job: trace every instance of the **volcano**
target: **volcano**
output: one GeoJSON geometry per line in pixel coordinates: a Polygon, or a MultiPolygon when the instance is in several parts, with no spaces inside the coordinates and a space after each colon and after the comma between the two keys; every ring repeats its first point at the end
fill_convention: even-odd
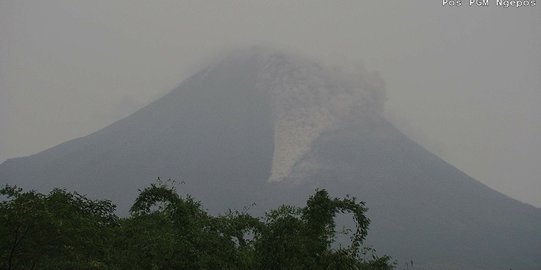
{"type": "Polygon", "coordinates": [[[9,159],[0,165],[0,182],[46,192],[54,187],[61,187],[99,198],[113,199],[121,213],[126,213],[139,191],[158,177],[176,179],[179,191],[202,201],[204,207],[213,212],[250,207],[250,211],[261,213],[282,203],[301,204],[316,189],[326,188],[333,196],[352,195],[365,202],[369,209],[368,215],[372,221],[367,242],[381,254],[388,254],[398,260],[398,268],[402,269],[403,262],[413,262],[416,269],[541,269],[541,210],[508,197],[478,182],[409,139],[383,117],[385,97],[383,81],[376,75],[364,72],[353,75],[330,69],[303,57],[264,48],[237,51],[190,77],[168,94],[136,112],[90,135],[69,141],[28,157],[9,159]]]}

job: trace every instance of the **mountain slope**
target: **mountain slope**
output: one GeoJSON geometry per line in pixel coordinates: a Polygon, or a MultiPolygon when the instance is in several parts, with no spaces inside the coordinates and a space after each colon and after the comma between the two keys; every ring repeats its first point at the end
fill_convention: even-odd
{"type": "Polygon", "coordinates": [[[353,124],[343,129],[320,136],[306,162],[315,164],[319,169],[308,175],[304,175],[297,181],[307,181],[313,185],[327,188],[335,194],[354,194],[366,201],[370,209],[369,214],[373,221],[369,240],[380,250],[406,260],[410,258],[418,263],[432,264],[434,269],[478,269],[539,269],[541,244],[540,210],[512,199],[487,187],[446,163],[402,135],[387,122],[382,121],[367,129],[367,123],[353,124]]]}
{"type": "Polygon", "coordinates": [[[427,151],[406,137],[381,116],[385,98],[381,81],[365,73],[352,76],[326,69],[306,59],[257,47],[251,50],[235,52],[218,63],[194,75],[169,94],[131,115],[93,134],[67,142],[32,156],[8,160],[0,165],[0,182],[44,191],[56,187],[64,187],[96,197],[114,199],[122,213],[126,213],[138,190],[158,177],[176,179],[183,182],[178,188],[202,201],[212,211],[223,211],[228,208],[241,209],[255,202],[252,211],[258,213],[282,203],[300,204],[316,188],[326,188],[335,196],[350,194],[366,201],[372,221],[368,240],[380,253],[384,252],[404,261],[414,260],[417,268],[446,269],[541,269],[541,210],[514,200],[483,185],[427,151]]]}

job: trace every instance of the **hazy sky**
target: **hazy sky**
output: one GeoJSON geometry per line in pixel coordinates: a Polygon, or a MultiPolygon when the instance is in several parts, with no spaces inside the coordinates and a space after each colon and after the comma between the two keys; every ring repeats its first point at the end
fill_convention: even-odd
{"type": "Polygon", "coordinates": [[[442,7],[441,2],[434,0],[406,1],[317,1],[313,0],[185,1],[148,1],[0,0],[0,160],[33,154],[72,138],[88,134],[125,116],[166,93],[215,56],[229,49],[262,43],[300,52],[323,61],[340,65],[362,63],[367,69],[379,72],[387,84],[386,115],[405,133],[450,163],[491,187],[522,201],[541,207],[541,66],[541,3],[532,8],[496,8],[496,0],[489,1],[489,7],[468,7],[467,1],[459,8],[442,7]]]}

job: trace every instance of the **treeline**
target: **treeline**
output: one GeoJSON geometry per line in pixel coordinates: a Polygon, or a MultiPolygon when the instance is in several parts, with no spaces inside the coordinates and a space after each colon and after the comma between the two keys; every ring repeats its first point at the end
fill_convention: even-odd
{"type": "Polygon", "coordinates": [[[218,216],[212,216],[202,209],[200,203],[189,197],[181,197],[173,187],[158,182],[141,191],[131,209],[129,217],[121,218],[115,214],[115,206],[109,201],[89,199],[85,196],[56,188],[47,195],[10,186],[6,186],[0,190],[0,269],[142,269],[146,270],[163,269],[393,269],[389,256],[377,257],[371,249],[362,246],[367,233],[369,220],[365,215],[366,209],[363,202],[357,202],[355,198],[331,198],[325,190],[316,191],[308,200],[305,207],[283,206],[269,212],[261,219],[242,212],[231,212],[218,216]],[[350,232],[351,240],[347,246],[332,245],[337,233],[334,218],[339,213],[350,213],[357,226],[350,232]]]}

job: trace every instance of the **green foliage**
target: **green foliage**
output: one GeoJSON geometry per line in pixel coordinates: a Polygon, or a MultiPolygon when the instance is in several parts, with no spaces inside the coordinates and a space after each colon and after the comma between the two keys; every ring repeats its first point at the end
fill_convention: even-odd
{"type": "Polygon", "coordinates": [[[366,210],[363,202],[357,202],[355,198],[330,198],[326,190],[319,190],[309,198],[305,207],[283,206],[270,212],[261,220],[245,213],[230,211],[224,215],[212,216],[202,209],[200,203],[189,197],[181,198],[173,187],[160,183],[153,184],[141,191],[130,211],[130,217],[118,218],[114,213],[115,206],[109,201],[90,200],[79,194],[56,189],[46,195],[32,191],[24,192],[19,188],[7,186],[0,190],[0,252],[0,269],[234,269],[391,269],[390,256],[376,257],[371,249],[363,247],[363,242],[367,234],[369,221],[364,214],[366,210]],[[340,213],[349,213],[355,222],[350,244],[345,247],[332,248],[336,233],[335,216],[340,213]]]}
{"type": "Polygon", "coordinates": [[[64,190],[58,189],[53,190],[47,195],[40,194],[34,191],[24,192],[19,188],[7,186],[0,190],[0,194],[7,199],[0,202],[0,269],[65,269],[76,265],[82,268],[100,269],[107,255],[108,245],[112,230],[118,223],[118,219],[114,214],[115,206],[108,201],[94,201],[76,193],[69,193],[64,190]]]}
{"type": "Polygon", "coordinates": [[[369,220],[364,214],[367,209],[362,202],[358,203],[355,198],[331,199],[326,190],[319,190],[308,199],[306,207],[302,208],[283,206],[267,214],[265,226],[259,239],[255,250],[258,255],[258,269],[391,269],[390,256],[378,257],[374,255],[369,259],[365,258],[370,249],[362,248],[362,244],[367,234],[369,220]],[[335,217],[337,213],[347,213],[352,213],[356,225],[350,245],[344,248],[333,249],[331,245],[336,235],[335,217]]]}
{"type": "Polygon", "coordinates": [[[132,218],[125,219],[118,234],[116,246],[121,247],[117,255],[118,261],[117,268],[122,269],[187,269],[232,268],[238,264],[237,249],[230,235],[226,234],[227,230],[227,224],[230,219],[224,217],[218,218],[212,217],[202,210],[200,204],[190,198],[184,199],[177,194],[174,189],[163,185],[159,186],[153,184],[141,192],[130,211],[132,218]]]}

